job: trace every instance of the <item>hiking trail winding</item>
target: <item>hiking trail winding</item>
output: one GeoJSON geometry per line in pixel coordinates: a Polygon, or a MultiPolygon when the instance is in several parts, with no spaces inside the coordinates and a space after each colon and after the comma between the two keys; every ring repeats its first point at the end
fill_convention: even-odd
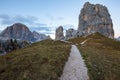
{"type": "Polygon", "coordinates": [[[72,45],[72,46],[71,50],[70,55],[67,62],[66,63],[64,67],[63,73],[61,77],[60,76],[60,80],[89,80],[89,77],[87,73],[87,69],[83,59],[78,49],[75,45],[72,45]]]}

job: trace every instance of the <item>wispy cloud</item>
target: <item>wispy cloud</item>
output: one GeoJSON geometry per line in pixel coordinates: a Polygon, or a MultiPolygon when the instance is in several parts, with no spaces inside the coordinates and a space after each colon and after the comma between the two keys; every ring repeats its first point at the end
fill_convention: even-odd
{"type": "Polygon", "coordinates": [[[67,25],[63,25],[64,30],[70,29],[71,28],[76,29],[76,26],[75,26],[71,24],[65,24],[67,25]]]}
{"type": "MultiPolygon", "coordinates": [[[[40,23],[40,21],[37,17],[33,16],[27,16],[17,15],[13,16],[5,14],[0,14],[0,21],[1,29],[0,30],[3,30],[4,26],[6,29],[6,27],[11,25],[15,23],[19,23],[17,22],[25,24],[27,26],[28,26],[31,31],[36,31],[40,33],[52,35],[55,34],[55,29],[60,25],[53,25],[45,23],[40,23]]],[[[55,17],[51,15],[47,15],[47,17],[52,21],[50,22],[54,21],[53,22],[62,20],[65,18],[63,17],[55,17]]],[[[62,25],[64,29],[64,33],[65,31],[66,30],[70,28],[74,28],[76,27],[70,24],[65,24],[67,25],[62,25]]]]}
{"type": "Polygon", "coordinates": [[[10,19],[10,16],[9,16],[5,14],[0,14],[0,18],[3,19],[10,19]]]}
{"type": "Polygon", "coordinates": [[[63,17],[59,16],[61,17],[56,17],[50,14],[46,14],[46,16],[49,20],[54,21],[58,20],[56,21],[62,20],[65,18],[63,17]]]}
{"type": "MultiPolygon", "coordinates": [[[[5,14],[0,14],[0,25],[5,26],[5,27],[8,26],[12,25],[12,24],[20,22],[18,23],[22,23],[28,26],[29,27],[31,31],[37,31],[41,33],[48,34],[52,34],[54,29],[54,28],[44,23],[39,23],[39,19],[37,17],[31,16],[27,16],[17,15],[13,16],[5,14]]],[[[52,17],[51,18],[52,20],[52,17]]]]}
{"type": "Polygon", "coordinates": [[[10,25],[14,23],[19,22],[27,24],[33,24],[36,23],[34,22],[38,20],[36,17],[32,16],[22,16],[20,15],[12,16],[5,14],[0,14],[0,18],[2,26],[3,25],[10,25]]]}
{"type": "Polygon", "coordinates": [[[33,16],[22,16],[18,15],[16,16],[11,20],[15,21],[22,22],[30,24],[34,24],[36,20],[37,22],[38,20],[39,19],[33,16]]]}

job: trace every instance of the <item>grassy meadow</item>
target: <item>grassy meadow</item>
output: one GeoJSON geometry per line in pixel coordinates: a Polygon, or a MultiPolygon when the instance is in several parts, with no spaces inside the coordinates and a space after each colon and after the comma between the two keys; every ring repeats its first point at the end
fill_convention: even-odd
{"type": "Polygon", "coordinates": [[[64,65],[68,58],[71,46],[70,45],[60,41],[45,40],[40,42],[34,43],[31,45],[25,48],[18,50],[13,51],[4,56],[0,56],[0,80],[59,80],[57,79],[61,76],[63,69],[64,65]]]}
{"type": "Polygon", "coordinates": [[[89,74],[90,80],[120,80],[120,42],[112,39],[110,39],[98,33],[94,34],[93,34],[86,37],[84,37],[68,40],[76,44],[79,44],[77,45],[79,49],[80,50],[82,55],[85,60],[85,62],[87,66],[89,74]],[[87,41],[82,45],[80,45],[81,42],[87,39],[87,41]]]}

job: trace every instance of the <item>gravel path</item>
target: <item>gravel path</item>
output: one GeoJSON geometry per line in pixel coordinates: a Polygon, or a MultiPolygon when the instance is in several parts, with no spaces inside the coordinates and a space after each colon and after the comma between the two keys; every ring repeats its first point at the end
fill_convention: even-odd
{"type": "Polygon", "coordinates": [[[71,51],[68,61],[67,61],[63,71],[63,73],[60,79],[61,80],[89,80],[88,74],[87,73],[87,69],[85,65],[84,60],[83,60],[81,55],[79,51],[75,45],[72,45],[71,51]]]}

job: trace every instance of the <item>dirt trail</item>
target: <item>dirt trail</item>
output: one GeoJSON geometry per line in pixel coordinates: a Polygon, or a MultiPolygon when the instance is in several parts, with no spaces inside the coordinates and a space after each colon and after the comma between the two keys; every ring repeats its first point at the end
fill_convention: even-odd
{"type": "Polygon", "coordinates": [[[60,80],[89,80],[88,74],[87,73],[87,69],[85,65],[84,60],[83,60],[81,55],[78,49],[75,45],[72,45],[70,56],[69,56],[68,60],[65,65],[62,76],[61,76],[60,80]]]}

